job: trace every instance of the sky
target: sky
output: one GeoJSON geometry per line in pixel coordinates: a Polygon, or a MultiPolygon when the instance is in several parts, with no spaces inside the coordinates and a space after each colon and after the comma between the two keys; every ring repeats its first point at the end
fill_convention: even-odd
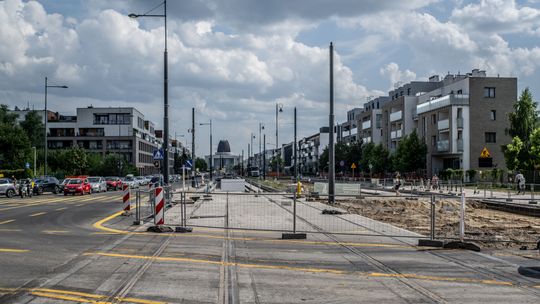
{"type": "MultiPolygon", "coordinates": [[[[432,75],[466,73],[475,68],[486,70],[488,75],[518,77],[518,90],[529,86],[534,96],[540,96],[540,0],[424,1],[353,0],[169,0],[167,4],[170,135],[191,145],[191,107],[196,109],[196,150],[198,155],[209,153],[208,127],[197,124],[213,120],[214,151],[220,139],[228,139],[233,153],[246,155],[251,133],[255,134],[254,145],[258,153],[259,124],[263,124],[268,148],[275,146],[275,104],[284,105],[279,117],[279,145],[293,140],[293,108],[298,108],[298,138],[316,134],[321,126],[328,125],[329,99],[329,43],[334,43],[335,114],[337,123],[346,121],[346,110],[362,106],[367,99],[387,94],[395,83],[427,79],[432,75]]],[[[75,114],[76,107],[104,107],[133,106],[161,128],[163,124],[163,74],[164,18],[128,18],[129,13],[143,14],[156,7],[152,14],[163,14],[162,0],[42,0],[38,1],[0,0],[0,104],[43,109],[45,76],[50,84],[67,85],[69,89],[50,89],[48,95],[49,109],[65,114],[75,114]]]]}

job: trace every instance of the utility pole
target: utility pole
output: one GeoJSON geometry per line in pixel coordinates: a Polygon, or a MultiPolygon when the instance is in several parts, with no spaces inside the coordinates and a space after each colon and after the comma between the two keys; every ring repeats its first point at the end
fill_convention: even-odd
{"type": "Polygon", "coordinates": [[[251,156],[250,145],[248,142],[248,161],[247,159],[248,163],[248,170],[250,170],[251,166],[251,156]]]}
{"type": "Polygon", "coordinates": [[[244,176],[244,149],[242,149],[241,164],[241,176],[244,176]]]}
{"type": "Polygon", "coordinates": [[[263,151],[264,149],[263,158],[263,180],[267,179],[266,178],[266,134],[263,134],[264,138],[263,151]]]}
{"type": "Polygon", "coordinates": [[[298,163],[297,155],[298,151],[297,146],[297,110],[295,106],[294,111],[294,171],[295,181],[298,182],[298,172],[297,161],[298,163]]]}
{"type": "Polygon", "coordinates": [[[195,108],[192,108],[192,127],[191,131],[192,135],[192,154],[191,152],[192,158],[192,187],[195,187],[196,185],[195,176],[195,172],[196,168],[195,163],[196,158],[195,155],[195,108]]]}
{"type": "Polygon", "coordinates": [[[335,204],[335,161],[334,138],[334,92],[333,83],[334,79],[333,70],[333,43],[331,42],[329,47],[330,65],[330,76],[329,74],[330,82],[330,102],[329,125],[329,164],[328,199],[328,204],[335,204]]]}

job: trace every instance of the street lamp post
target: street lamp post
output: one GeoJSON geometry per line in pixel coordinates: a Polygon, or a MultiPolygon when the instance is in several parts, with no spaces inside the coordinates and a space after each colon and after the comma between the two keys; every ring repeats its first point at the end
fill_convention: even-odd
{"type": "MultiPolygon", "coordinates": [[[[276,151],[279,147],[278,140],[278,114],[279,112],[283,112],[283,105],[279,103],[276,103],[276,109],[275,113],[276,121],[276,151]]],[[[277,173],[277,177],[279,180],[279,169],[280,165],[279,160],[278,162],[276,158],[277,167],[276,165],[277,173]]],[[[281,156],[279,155],[278,155],[279,157],[281,156]]]]}
{"type": "Polygon", "coordinates": [[[49,78],[45,77],[45,100],[44,104],[45,108],[44,109],[44,176],[47,176],[47,167],[48,147],[47,138],[48,136],[47,131],[48,113],[47,104],[47,100],[48,88],[68,88],[68,87],[64,85],[60,86],[56,85],[48,85],[48,79],[49,78]]]}
{"type": "Polygon", "coordinates": [[[259,152],[258,165],[259,169],[263,167],[262,165],[261,154],[261,139],[262,139],[261,135],[261,131],[264,130],[264,126],[265,127],[263,123],[259,123],[259,152]]]}
{"type": "Polygon", "coordinates": [[[252,161],[254,161],[254,152],[253,139],[256,138],[254,134],[252,132],[250,138],[251,142],[251,146],[250,144],[251,150],[252,161]]]}
{"type": "Polygon", "coordinates": [[[210,146],[209,163],[210,181],[212,181],[212,177],[213,175],[212,170],[213,172],[213,165],[212,167],[213,162],[212,151],[212,120],[210,119],[209,123],[200,123],[201,126],[208,125],[209,125],[210,129],[210,146]]]}
{"type": "Polygon", "coordinates": [[[167,184],[169,183],[169,155],[168,151],[169,137],[168,106],[168,62],[167,39],[167,1],[165,0],[162,3],[164,10],[164,14],[150,14],[155,8],[148,12],[144,14],[134,14],[132,13],[128,15],[130,18],[147,17],[159,17],[164,18],[164,33],[165,37],[164,60],[164,136],[163,144],[164,164],[163,169],[164,183],[167,184]]]}

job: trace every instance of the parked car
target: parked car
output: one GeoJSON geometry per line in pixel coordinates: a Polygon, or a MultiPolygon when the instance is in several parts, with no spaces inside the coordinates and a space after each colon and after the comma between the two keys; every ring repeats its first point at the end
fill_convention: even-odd
{"type": "Polygon", "coordinates": [[[17,189],[15,184],[14,181],[8,178],[1,178],[0,181],[0,195],[4,195],[9,198],[10,198],[17,194],[17,189]]]}
{"type": "Polygon", "coordinates": [[[132,188],[139,188],[140,185],[139,184],[138,179],[137,181],[133,175],[127,175],[124,179],[123,183],[129,185],[131,189],[132,188]]]}
{"type": "Polygon", "coordinates": [[[103,192],[107,191],[107,185],[105,179],[102,177],[88,177],[87,179],[91,186],[91,191],[94,192],[103,192]]]}
{"type": "Polygon", "coordinates": [[[146,177],[140,176],[136,176],[135,179],[138,182],[139,186],[143,186],[148,185],[148,183],[146,179],[144,178],[146,177]]]}
{"type": "Polygon", "coordinates": [[[33,192],[36,194],[40,195],[44,193],[45,192],[51,192],[55,194],[59,194],[61,190],[60,183],[55,177],[49,176],[44,177],[38,178],[34,180],[34,185],[33,192]]]}
{"type": "Polygon", "coordinates": [[[107,187],[107,190],[118,190],[122,189],[122,187],[123,183],[121,178],[117,177],[106,177],[105,179],[107,187]]]}
{"type": "Polygon", "coordinates": [[[86,193],[90,194],[91,192],[91,186],[87,179],[75,178],[74,178],[69,180],[69,181],[65,186],[64,191],[64,195],[73,194],[71,195],[79,194],[83,195],[86,193]]]}
{"type": "Polygon", "coordinates": [[[66,178],[62,180],[59,185],[60,187],[61,192],[63,192],[66,184],[69,182],[70,178],[66,178]]]}

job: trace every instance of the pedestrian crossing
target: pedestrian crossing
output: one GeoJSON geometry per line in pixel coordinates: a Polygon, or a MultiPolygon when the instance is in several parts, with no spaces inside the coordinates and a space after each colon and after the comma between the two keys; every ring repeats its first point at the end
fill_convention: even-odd
{"type": "Polygon", "coordinates": [[[22,208],[27,208],[48,205],[53,205],[57,204],[62,206],[61,210],[66,209],[65,205],[79,207],[91,203],[107,203],[122,202],[121,193],[117,195],[97,194],[88,196],[70,197],[56,196],[52,196],[45,197],[45,196],[29,198],[10,198],[0,199],[0,211],[4,211],[22,208]]]}

